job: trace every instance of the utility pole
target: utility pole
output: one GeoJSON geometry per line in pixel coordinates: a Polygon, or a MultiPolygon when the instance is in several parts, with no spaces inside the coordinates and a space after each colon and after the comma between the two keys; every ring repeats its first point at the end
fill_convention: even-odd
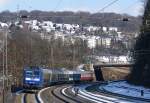
{"type": "Polygon", "coordinates": [[[75,47],[73,43],[73,70],[75,67],[75,47]]]}
{"type": "Polygon", "coordinates": [[[7,86],[8,88],[8,71],[7,58],[7,34],[8,36],[7,32],[8,34],[8,30],[6,27],[4,31],[3,44],[3,103],[5,103],[5,94],[6,96],[5,90],[7,86]],[[5,84],[5,80],[7,80],[7,84],[5,84]]]}
{"type": "Polygon", "coordinates": [[[53,39],[55,38],[52,38],[51,41],[51,67],[54,68],[54,51],[53,48],[54,50],[53,46],[54,40],[53,39]]]}
{"type": "Polygon", "coordinates": [[[4,61],[5,57],[5,41],[3,36],[3,103],[5,103],[5,59],[4,61]]]}
{"type": "Polygon", "coordinates": [[[20,19],[19,14],[19,3],[17,6],[17,21],[21,20],[20,19]]]}
{"type": "Polygon", "coordinates": [[[7,61],[8,56],[8,52],[7,51],[8,51],[7,46],[7,41],[8,33],[8,29],[6,29],[5,38],[5,43],[6,41],[5,48],[6,50],[5,51],[5,55],[6,53],[5,58],[5,63],[6,61],[5,67],[6,71],[7,83],[7,88],[8,86],[8,59],[7,61]]]}

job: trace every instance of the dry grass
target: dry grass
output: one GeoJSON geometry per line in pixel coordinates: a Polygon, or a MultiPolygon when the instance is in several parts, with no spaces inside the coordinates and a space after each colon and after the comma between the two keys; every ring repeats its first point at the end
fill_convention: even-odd
{"type": "Polygon", "coordinates": [[[126,75],[127,77],[130,72],[130,69],[128,68],[122,67],[121,69],[120,67],[118,68],[110,67],[112,68],[103,68],[102,71],[104,79],[105,80],[116,80],[125,79],[126,77],[126,75]]]}
{"type": "Polygon", "coordinates": [[[0,95],[0,103],[2,103],[2,95],[0,95]]]}
{"type": "Polygon", "coordinates": [[[18,95],[17,97],[16,95],[15,102],[16,103],[21,103],[22,97],[22,95],[18,95]]]}
{"type": "Polygon", "coordinates": [[[28,94],[27,97],[27,103],[35,103],[36,102],[35,97],[35,95],[33,94],[28,94]]]}

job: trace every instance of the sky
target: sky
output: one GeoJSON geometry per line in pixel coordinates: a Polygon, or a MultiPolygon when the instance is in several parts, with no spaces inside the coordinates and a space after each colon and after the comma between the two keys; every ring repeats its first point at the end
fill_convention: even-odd
{"type": "Polygon", "coordinates": [[[143,2],[142,4],[141,0],[119,0],[115,3],[107,8],[106,8],[102,11],[100,11],[101,9],[113,1],[115,0],[0,0],[0,12],[7,10],[12,11],[17,11],[17,7],[20,10],[27,10],[29,11],[34,10],[51,11],[76,11],[74,12],[81,11],[87,11],[92,13],[101,12],[112,12],[124,14],[125,13],[133,16],[137,16],[142,14],[143,12],[143,2]]]}

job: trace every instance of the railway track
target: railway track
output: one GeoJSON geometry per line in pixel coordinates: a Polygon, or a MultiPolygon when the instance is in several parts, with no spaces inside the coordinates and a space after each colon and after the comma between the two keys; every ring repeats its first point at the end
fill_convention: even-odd
{"type": "MultiPolygon", "coordinates": [[[[60,85],[58,86],[54,86],[43,89],[41,91],[40,90],[38,94],[36,93],[28,94],[30,93],[24,93],[23,96],[22,103],[126,103],[124,102],[131,103],[136,103],[132,100],[127,98],[123,98],[118,96],[112,95],[108,95],[107,93],[101,92],[101,93],[97,95],[98,94],[95,94],[88,92],[84,89],[86,87],[82,86],[79,86],[80,90],[79,88],[79,93],[76,97],[75,94],[74,87],[73,87],[69,85],[60,85]]],[[[141,102],[136,102],[139,103],[141,102]]]]}
{"type": "Polygon", "coordinates": [[[69,87],[71,86],[65,85],[66,86],[62,85],[60,86],[54,86],[47,88],[44,89],[39,92],[38,97],[40,98],[40,102],[43,103],[91,103],[93,102],[89,102],[84,99],[79,97],[80,96],[75,96],[72,92],[71,90],[65,88],[69,87]]]}
{"type": "MultiPolygon", "coordinates": [[[[74,87],[66,85],[64,86],[65,85],[61,86],[63,85],[59,86],[54,86],[41,90],[42,92],[41,91],[40,95],[36,93],[24,93],[22,97],[23,97],[22,99],[22,103],[126,103],[124,102],[130,103],[134,103],[136,102],[132,100],[127,98],[123,98],[118,96],[112,95],[108,95],[107,93],[101,92],[101,93],[97,95],[98,94],[95,94],[85,91],[84,87],[80,87],[79,92],[79,93],[76,97],[75,94],[74,87]],[[48,98],[50,99],[47,99],[48,98]]],[[[139,103],[141,102],[137,102],[135,103],[139,103]]]]}
{"type": "Polygon", "coordinates": [[[75,99],[76,98],[70,97],[72,96],[65,95],[63,91],[64,87],[58,87],[56,88],[51,91],[52,95],[53,95],[60,100],[65,103],[84,103],[80,101],[75,99]]]}
{"type": "MultiPolygon", "coordinates": [[[[75,93],[73,88],[71,87],[64,87],[60,89],[59,88],[61,95],[62,95],[67,98],[69,98],[67,99],[75,102],[73,103],[119,103],[123,101],[117,101],[115,98],[111,97],[107,97],[102,95],[100,96],[99,97],[88,93],[88,94],[85,92],[81,90],[78,91],[80,91],[78,95],[76,96],[74,96],[75,93]]],[[[74,102],[69,102],[65,100],[62,100],[66,103],[72,103],[74,102]]]]}
{"type": "MultiPolygon", "coordinates": [[[[111,100],[106,97],[97,97],[93,98],[88,95],[92,95],[91,94],[85,95],[85,93],[83,94],[81,90],[80,93],[76,96],[75,97],[73,89],[70,85],[69,87],[67,86],[56,86],[58,87],[54,87],[51,91],[50,90],[51,94],[56,98],[54,99],[53,100],[54,103],[56,99],[59,100],[59,103],[120,103],[120,102],[113,100],[111,100]]],[[[45,90],[48,91],[48,89],[45,90]]],[[[45,102],[48,103],[50,102],[45,102]]],[[[44,101],[43,103],[45,103],[44,101]]]]}
{"type": "MultiPolygon", "coordinates": [[[[102,90],[104,89],[100,90],[101,89],[97,88],[97,92],[92,92],[94,93],[86,91],[85,88],[83,88],[80,90],[80,94],[83,94],[80,96],[84,96],[85,94],[85,98],[86,96],[89,100],[91,98],[93,100],[97,100],[98,103],[149,103],[149,101],[141,100],[139,99],[126,96],[119,95],[102,90]]],[[[92,87],[90,88],[96,88],[94,87],[90,86],[92,87]]],[[[72,91],[74,92],[73,89],[72,91]]]]}
{"type": "Polygon", "coordinates": [[[53,96],[54,96],[63,102],[68,103],[69,103],[69,102],[57,95],[54,91],[53,89],[51,92],[53,96]]]}
{"type": "Polygon", "coordinates": [[[31,93],[33,94],[29,93],[25,93],[24,95],[23,93],[22,99],[22,103],[40,103],[40,101],[39,101],[37,93],[31,93]]]}

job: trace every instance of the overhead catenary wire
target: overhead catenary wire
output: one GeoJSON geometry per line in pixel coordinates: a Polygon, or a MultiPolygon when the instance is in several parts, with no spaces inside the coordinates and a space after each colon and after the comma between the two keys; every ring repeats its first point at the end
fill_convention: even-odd
{"type": "MultiPolygon", "coordinates": [[[[99,10],[99,12],[104,11],[104,9],[106,9],[113,5],[113,4],[115,4],[117,1],[119,1],[119,0],[115,0],[109,3],[110,3],[105,6],[99,10]]],[[[75,17],[75,16],[70,16],[70,15],[67,15],[67,16],[55,15],[55,16],[46,16],[46,15],[41,15],[39,17],[44,17],[45,16],[45,17],[68,17],[69,18],[69,17],[72,18],[72,17],[75,17]]],[[[56,11],[59,6],[62,3],[63,0],[59,0],[54,8],[52,11],[55,10],[56,11]]],[[[133,7],[133,5],[135,5],[139,0],[136,1],[137,1],[130,5],[128,7],[119,11],[124,11],[127,10],[129,8],[133,7]]],[[[92,17],[91,16],[86,18],[95,18],[95,19],[98,19],[99,17],[92,17]]],[[[32,6],[29,7],[32,8],[32,6]]],[[[25,4],[27,4],[26,2],[25,4]]],[[[32,15],[30,15],[32,17],[32,15]]],[[[122,18],[123,18],[124,16],[122,18]]],[[[77,17],[77,16],[76,16],[77,17]]]]}
{"type": "MultiPolygon", "coordinates": [[[[114,1],[108,4],[98,11],[100,12],[107,8],[111,6],[118,1],[120,0],[114,0],[114,1]]],[[[64,0],[59,0],[56,5],[52,11],[58,10],[57,9],[59,6],[63,1],[64,0]]],[[[32,8],[32,6],[29,7],[32,8]]],[[[58,17],[58,16],[57,15],[57,17],[58,17]]],[[[60,16],[59,15],[59,17],[60,17],[60,16]]]]}
{"type": "Polygon", "coordinates": [[[139,2],[139,0],[136,0],[136,1],[129,5],[125,8],[119,11],[122,12],[128,10],[130,8],[131,8],[139,2]]]}
{"type": "MultiPolygon", "coordinates": [[[[111,6],[118,1],[120,0],[115,0],[105,6],[98,11],[100,12],[107,8],[111,6]]],[[[62,2],[64,0],[59,0],[53,10],[56,10],[62,2]]],[[[28,5],[30,9],[33,8],[31,5],[28,5]]],[[[22,2],[26,5],[28,4],[24,1],[22,2]]],[[[29,1],[28,0],[28,2],[29,2],[29,1]]]]}
{"type": "Polygon", "coordinates": [[[53,11],[57,10],[60,5],[63,1],[64,0],[59,0],[53,10],[53,11]]]}
{"type": "Polygon", "coordinates": [[[107,8],[111,6],[118,1],[120,0],[115,0],[113,1],[102,8],[97,12],[99,12],[103,11],[107,8]]]}
{"type": "MultiPolygon", "coordinates": [[[[69,15],[65,16],[57,15],[51,16],[47,15],[49,16],[43,15],[38,16],[41,17],[63,17],[70,18],[77,17],[81,17],[79,16],[73,16],[69,15]]],[[[105,6],[101,9],[100,8],[99,12],[103,11],[103,10],[108,8],[118,1],[120,0],[115,0],[105,6]]],[[[56,10],[60,4],[61,4],[63,0],[59,0],[54,8],[54,10],[56,10]]],[[[136,3],[140,0],[138,0],[135,2],[133,3],[135,4],[129,5],[128,8],[131,7],[134,5],[136,4],[134,3],[136,3]]],[[[89,16],[91,17],[85,17],[87,18],[91,19],[89,18],[101,19],[98,17],[93,17],[89,16]]],[[[127,8],[126,8],[120,11],[125,11],[127,8]]],[[[30,18],[32,18],[32,15],[30,15],[30,18]]],[[[32,6],[29,7],[32,8],[32,6]]],[[[25,4],[27,4],[26,2],[25,4]]]]}
{"type": "MultiPolygon", "coordinates": [[[[63,0],[58,0],[58,1],[52,10],[53,11],[57,10],[58,6],[59,7],[63,0]]],[[[33,10],[33,6],[31,5],[30,5],[24,1],[24,4],[28,6],[28,8],[33,10]]],[[[27,0],[29,3],[30,0],[29,1],[27,0]]]]}
{"type": "MultiPolygon", "coordinates": [[[[121,13],[122,11],[122,14],[125,14],[123,12],[130,9],[131,8],[139,2],[139,0],[136,0],[136,1],[129,5],[125,8],[119,11],[121,13]]],[[[122,16],[123,21],[126,21],[126,20],[123,19],[128,19],[127,21],[129,21],[129,19],[125,16],[127,15],[123,15],[122,16]]]]}

